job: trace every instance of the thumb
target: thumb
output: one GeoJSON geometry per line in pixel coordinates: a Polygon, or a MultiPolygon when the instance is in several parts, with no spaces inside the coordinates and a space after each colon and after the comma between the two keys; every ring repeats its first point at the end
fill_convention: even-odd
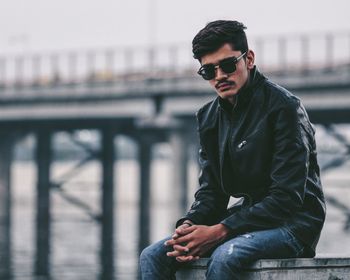
{"type": "Polygon", "coordinates": [[[194,225],[190,226],[186,224],[186,225],[181,226],[176,229],[175,232],[176,233],[180,235],[185,235],[189,233],[190,233],[195,230],[196,226],[194,225]]]}
{"type": "Polygon", "coordinates": [[[184,229],[190,226],[189,224],[182,224],[176,228],[175,231],[174,235],[171,237],[174,239],[176,239],[182,235],[183,235],[182,233],[182,229],[184,229]]]}

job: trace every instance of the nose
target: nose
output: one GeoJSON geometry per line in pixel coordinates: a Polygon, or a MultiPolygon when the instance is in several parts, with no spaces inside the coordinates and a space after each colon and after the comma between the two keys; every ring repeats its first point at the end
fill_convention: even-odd
{"type": "Polygon", "coordinates": [[[228,74],[223,71],[219,66],[216,66],[215,69],[215,79],[219,81],[219,80],[226,79],[228,76],[228,74]]]}

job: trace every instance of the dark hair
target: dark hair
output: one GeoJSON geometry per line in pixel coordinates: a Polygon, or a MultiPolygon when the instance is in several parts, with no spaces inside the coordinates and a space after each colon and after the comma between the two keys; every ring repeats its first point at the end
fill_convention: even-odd
{"type": "Polygon", "coordinates": [[[202,30],[200,30],[194,38],[192,42],[192,50],[194,58],[200,60],[204,55],[208,54],[217,50],[226,43],[230,44],[233,50],[241,51],[242,53],[248,50],[248,44],[246,36],[244,29],[246,29],[243,23],[236,21],[222,20],[219,20],[208,23],[202,30]]]}

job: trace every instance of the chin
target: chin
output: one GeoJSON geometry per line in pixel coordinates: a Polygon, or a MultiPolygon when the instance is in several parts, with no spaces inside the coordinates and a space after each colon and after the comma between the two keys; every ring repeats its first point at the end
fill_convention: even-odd
{"type": "Polygon", "coordinates": [[[232,92],[233,91],[230,91],[226,92],[218,92],[219,96],[224,99],[226,99],[233,98],[237,93],[236,91],[232,92]]]}

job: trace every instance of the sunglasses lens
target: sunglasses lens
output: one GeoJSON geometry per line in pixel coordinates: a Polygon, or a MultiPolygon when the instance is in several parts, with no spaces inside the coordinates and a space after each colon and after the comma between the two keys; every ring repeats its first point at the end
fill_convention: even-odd
{"type": "Polygon", "coordinates": [[[232,73],[236,71],[236,66],[237,60],[231,58],[226,60],[221,61],[220,65],[220,69],[221,68],[223,72],[228,73],[226,74],[232,73]]]}
{"type": "Polygon", "coordinates": [[[215,66],[213,65],[204,65],[206,66],[202,66],[200,70],[199,69],[198,74],[202,76],[202,78],[206,80],[210,80],[215,78],[215,66]]]}

